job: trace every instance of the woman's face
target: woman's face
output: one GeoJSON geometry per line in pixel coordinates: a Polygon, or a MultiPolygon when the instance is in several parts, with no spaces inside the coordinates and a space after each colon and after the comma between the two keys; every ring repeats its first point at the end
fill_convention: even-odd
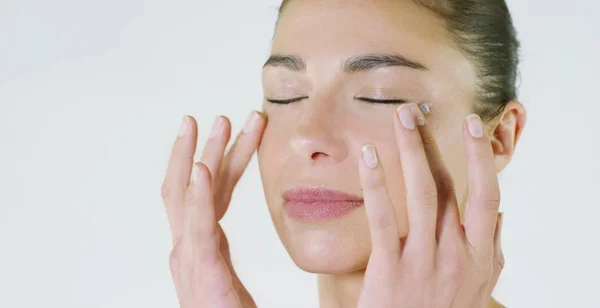
{"type": "Polygon", "coordinates": [[[466,161],[461,130],[464,118],[472,111],[475,86],[475,68],[454,48],[440,21],[427,11],[412,4],[410,0],[368,1],[341,1],[295,0],[287,5],[279,21],[273,41],[271,54],[280,56],[269,60],[263,71],[264,104],[263,109],[269,120],[258,152],[259,164],[269,210],[280,238],[295,263],[305,271],[321,273],[345,273],[366,268],[371,245],[365,208],[359,202],[335,202],[338,197],[322,193],[322,189],[330,189],[362,197],[358,169],[361,146],[367,143],[375,144],[386,174],[388,187],[395,206],[402,236],[407,235],[408,227],[402,171],[394,134],[393,115],[400,100],[417,103],[427,102],[432,108],[427,120],[435,136],[446,166],[453,177],[459,204],[463,204],[467,188],[466,161]],[[368,100],[396,100],[395,104],[373,103],[368,100]],[[275,104],[267,100],[296,100],[288,104],[275,104]],[[301,188],[317,188],[316,193],[310,194],[301,188]],[[293,203],[287,193],[289,189],[295,193],[293,203]],[[409,61],[402,65],[402,59],[409,61]]]}

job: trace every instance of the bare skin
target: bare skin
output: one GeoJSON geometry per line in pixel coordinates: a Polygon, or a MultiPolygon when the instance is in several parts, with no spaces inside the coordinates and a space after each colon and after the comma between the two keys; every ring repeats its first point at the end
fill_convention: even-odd
{"type": "MultiPolygon", "coordinates": [[[[433,153],[436,147],[441,154],[436,158],[426,154],[431,170],[445,170],[451,179],[453,194],[439,201],[440,213],[446,213],[444,206],[457,206],[461,224],[465,221],[471,185],[468,138],[464,138],[463,125],[476,103],[477,78],[474,65],[459,52],[446,32],[442,22],[426,10],[415,6],[411,1],[390,0],[372,1],[342,1],[294,0],[287,5],[281,15],[272,41],[271,54],[287,60],[268,62],[263,71],[263,89],[266,100],[262,109],[269,119],[258,154],[262,179],[268,206],[279,236],[295,264],[306,271],[319,274],[319,288],[322,307],[357,307],[373,248],[371,229],[368,217],[368,204],[339,219],[316,223],[295,220],[286,215],[282,191],[297,183],[324,186],[363,197],[365,190],[359,173],[360,149],[366,144],[371,144],[377,149],[391,203],[395,211],[399,239],[408,240],[414,215],[410,214],[409,194],[398,130],[394,120],[397,105],[428,103],[431,107],[426,127],[432,137],[425,139],[425,153],[433,153]],[[422,64],[420,69],[415,66],[386,63],[390,55],[422,64]],[[365,62],[375,65],[361,66],[365,62]]],[[[525,110],[518,101],[510,101],[500,116],[484,124],[486,144],[490,148],[487,159],[493,162],[492,174],[500,172],[509,164],[526,121],[525,110]]],[[[487,216],[488,228],[497,224],[487,216]]],[[[488,233],[490,244],[495,236],[488,233]]]]}
{"type": "Polygon", "coordinates": [[[258,145],[266,122],[260,113],[254,112],[247,123],[248,131],[239,134],[235,144],[225,156],[224,152],[231,135],[231,125],[227,117],[218,117],[213,128],[213,135],[206,143],[202,153],[201,162],[194,162],[197,134],[197,123],[192,117],[185,116],[173,147],[168,169],[162,188],[162,196],[165,204],[173,239],[173,249],[170,256],[170,267],[181,307],[256,307],[254,301],[235,273],[230,257],[229,248],[226,237],[218,222],[227,210],[233,189],[242,175],[258,145]]]}
{"type": "Polygon", "coordinates": [[[500,243],[499,204],[500,196],[496,174],[504,169],[511,159],[526,120],[524,107],[517,101],[509,102],[501,116],[484,124],[472,112],[476,81],[473,65],[459,53],[448,39],[439,20],[406,1],[331,1],[299,0],[291,2],[281,17],[273,41],[271,55],[285,56],[288,61],[267,63],[263,72],[264,106],[247,132],[240,134],[233,151],[224,153],[232,127],[224,116],[220,127],[204,147],[197,177],[191,181],[197,126],[191,116],[176,142],[163,188],[163,195],[174,239],[171,267],[181,307],[255,307],[254,303],[237,277],[230,261],[225,237],[218,224],[228,205],[232,190],[254,152],[258,149],[259,166],[269,209],[279,236],[292,259],[301,269],[318,274],[320,307],[494,307],[499,305],[490,297],[504,263],[500,243]],[[318,223],[296,220],[286,215],[281,192],[296,183],[323,186],[364,197],[364,205],[340,218],[318,223]],[[350,72],[343,69],[345,63],[366,56],[392,54],[423,64],[426,70],[394,64],[350,72]],[[430,104],[432,113],[424,116],[415,105],[422,102],[430,104]],[[380,100],[394,100],[384,104],[380,100]]]}

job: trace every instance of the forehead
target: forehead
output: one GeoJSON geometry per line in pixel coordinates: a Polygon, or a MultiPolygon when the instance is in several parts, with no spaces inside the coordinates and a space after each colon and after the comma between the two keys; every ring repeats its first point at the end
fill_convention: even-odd
{"type": "Polygon", "coordinates": [[[321,52],[343,52],[388,51],[392,49],[400,49],[406,53],[410,53],[428,47],[444,47],[450,44],[441,20],[432,15],[408,1],[398,0],[331,1],[313,0],[294,0],[287,5],[279,21],[273,43],[273,49],[279,51],[289,48],[297,52],[304,51],[308,52],[318,46],[321,52]]]}
{"type": "Polygon", "coordinates": [[[433,78],[454,80],[455,86],[464,89],[473,87],[475,74],[473,66],[455,47],[441,20],[427,10],[414,4],[409,0],[292,0],[284,9],[278,23],[273,40],[271,53],[292,54],[306,59],[307,67],[317,66],[322,70],[334,70],[339,68],[339,62],[356,55],[379,53],[396,53],[425,65],[431,72],[433,78]]]}

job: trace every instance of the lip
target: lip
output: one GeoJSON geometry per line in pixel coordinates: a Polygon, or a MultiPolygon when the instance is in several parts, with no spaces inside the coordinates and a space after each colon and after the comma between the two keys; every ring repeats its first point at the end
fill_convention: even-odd
{"type": "Polygon", "coordinates": [[[285,201],[284,207],[288,216],[298,220],[328,220],[342,217],[359,207],[364,205],[364,198],[341,191],[336,190],[323,186],[304,186],[298,185],[287,190],[282,194],[285,201]]]}

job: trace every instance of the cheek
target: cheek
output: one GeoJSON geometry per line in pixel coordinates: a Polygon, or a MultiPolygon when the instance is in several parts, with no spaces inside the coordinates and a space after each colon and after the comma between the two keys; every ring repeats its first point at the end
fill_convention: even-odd
{"type": "Polygon", "coordinates": [[[261,176],[266,184],[272,182],[277,175],[277,171],[281,166],[287,156],[289,136],[283,131],[274,124],[269,123],[265,129],[261,142],[258,148],[257,154],[261,176]]]}
{"type": "Polygon", "coordinates": [[[293,136],[293,130],[295,126],[289,121],[281,121],[282,117],[274,117],[270,116],[266,125],[257,153],[260,174],[263,185],[265,196],[267,197],[269,208],[273,207],[279,199],[279,193],[281,181],[286,179],[289,175],[282,171],[288,167],[290,158],[293,154],[293,150],[290,145],[290,141],[293,136]]]}
{"type": "MultiPolygon", "coordinates": [[[[430,126],[435,138],[445,166],[453,179],[456,191],[456,198],[460,207],[463,212],[468,183],[466,153],[464,149],[464,144],[462,136],[462,123],[459,116],[451,121],[439,123],[430,120],[430,126]]],[[[380,129],[378,136],[372,136],[373,143],[376,145],[385,173],[387,185],[390,197],[395,207],[399,226],[399,230],[400,236],[406,235],[408,231],[408,217],[406,207],[406,193],[402,166],[396,142],[394,128],[380,129]]]]}
{"type": "Polygon", "coordinates": [[[460,129],[458,129],[459,133],[452,133],[444,132],[443,136],[437,137],[438,145],[443,156],[442,158],[446,168],[452,177],[457,200],[462,212],[462,208],[464,207],[464,201],[467,194],[468,186],[468,167],[466,153],[464,147],[464,143],[460,129]]]}

